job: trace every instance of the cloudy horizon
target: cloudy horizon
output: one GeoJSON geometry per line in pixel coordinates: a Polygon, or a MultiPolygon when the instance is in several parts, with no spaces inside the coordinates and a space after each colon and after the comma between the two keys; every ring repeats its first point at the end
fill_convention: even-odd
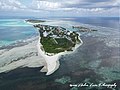
{"type": "Polygon", "coordinates": [[[120,11],[119,7],[120,1],[118,0],[0,0],[0,16],[37,16],[41,17],[58,16],[62,17],[65,16],[71,17],[75,16],[79,17],[90,16],[98,16],[103,17],[105,16],[110,17],[119,16],[119,11],[120,11]]]}

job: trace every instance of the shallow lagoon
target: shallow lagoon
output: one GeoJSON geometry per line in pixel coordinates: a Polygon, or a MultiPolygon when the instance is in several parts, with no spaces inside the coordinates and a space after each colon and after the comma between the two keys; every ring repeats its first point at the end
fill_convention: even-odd
{"type": "MultiPolygon", "coordinates": [[[[28,67],[20,68],[19,66],[19,68],[6,73],[1,73],[0,76],[0,88],[4,90],[11,90],[15,89],[19,90],[23,89],[24,90],[57,90],[82,90],[80,89],[84,90],[88,89],[89,90],[93,90],[94,86],[93,88],[87,87],[72,87],[68,86],[71,84],[82,83],[88,82],[86,83],[97,83],[95,84],[102,83],[117,83],[117,87],[116,90],[120,87],[119,82],[120,84],[120,69],[119,71],[120,66],[119,47],[119,34],[118,29],[114,29],[108,28],[98,27],[85,24],[77,23],[78,24],[98,29],[98,31],[96,32],[86,33],[81,33],[81,38],[83,41],[84,42],[82,46],[79,47],[77,51],[73,54],[62,56],[60,59],[60,68],[53,74],[49,76],[45,76],[45,74],[39,72],[40,68],[26,68],[28,67]]],[[[67,22],[68,25],[72,27],[73,23],[76,25],[76,22],[72,22],[72,24],[67,22]]],[[[105,87],[101,87],[98,89],[105,90],[107,89],[105,87]]],[[[58,23],[50,22],[56,24],[60,24],[60,22],[58,23]]],[[[63,20],[61,24],[65,25],[66,23],[63,24],[63,20]]],[[[107,88],[108,90],[112,90],[113,89],[107,88]]]]}

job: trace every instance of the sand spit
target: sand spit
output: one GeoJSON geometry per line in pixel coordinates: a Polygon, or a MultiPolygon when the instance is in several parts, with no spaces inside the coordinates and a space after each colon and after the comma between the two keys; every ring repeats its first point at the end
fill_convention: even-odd
{"type": "Polygon", "coordinates": [[[36,47],[38,39],[32,41],[26,45],[21,46],[12,48],[13,49],[6,50],[8,49],[4,49],[0,50],[0,73],[5,72],[7,72],[11,70],[15,69],[19,67],[40,67],[45,65],[45,61],[44,60],[41,56],[38,56],[37,47],[36,47]]]}
{"type": "MultiPolygon", "coordinates": [[[[56,54],[52,56],[50,56],[46,55],[44,51],[41,50],[42,43],[41,45],[40,40],[40,38],[39,38],[37,46],[38,50],[38,54],[43,57],[46,62],[46,63],[42,70],[40,71],[43,72],[47,72],[46,75],[49,75],[56,71],[59,67],[60,63],[59,62],[59,57],[60,59],[61,55],[70,54],[76,51],[77,48],[83,44],[83,42],[80,38],[79,36],[79,39],[81,43],[80,44],[76,44],[74,48],[73,46],[73,51],[67,51],[56,54]]],[[[79,35],[80,37],[80,34],[79,35]]]]}

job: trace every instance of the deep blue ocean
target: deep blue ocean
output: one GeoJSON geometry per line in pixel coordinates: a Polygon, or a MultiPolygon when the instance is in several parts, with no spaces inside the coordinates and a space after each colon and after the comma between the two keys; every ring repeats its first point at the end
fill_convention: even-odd
{"type": "Polygon", "coordinates": [[[81,17],[79,18],[73,18],[74,21],[86,24],[94,25],[95,26],[108,27],[112,28],[119,29],[120,25],[119,21],[120,23],[119,19],[120,19],[119,17],[81,17]]]}
{"type": "MultiPolygon", "coordinates": [[[[2,46],[9,45],[18,41],[25,40],[35,36],[39,34],[38,33],[36,29],[34,29],[34,27],[32,25],[28,24],[24,21],[26,18],[27,17],[22,18],[24,17],[20,18],[22,17],[9,17],[11,18],[7,17],[6,18],[1,17],[0,22],[0,47],[2,46]]],[[[119,30],[119,17],[74,17],[70,18],[55,18],[54,19],[59,19],[68,21],[72,21],[80,23],[87,24],[95,26],[99,26],[104,27],[113,28],[119,30]]],[[[44,18],[47,20],[48,18],[44,18]]],[[[32,18],[33,17],[29,18],[32,19],[32,18]]],[[[53,19],[53,18],[50,18],[51,19],[53,19]]]]}

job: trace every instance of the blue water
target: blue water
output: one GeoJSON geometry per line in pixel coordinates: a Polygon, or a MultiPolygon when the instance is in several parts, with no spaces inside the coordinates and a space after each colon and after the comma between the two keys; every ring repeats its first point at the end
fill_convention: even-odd
{"type": "Polygon", "coordinates": [[[119,21],[120,23],[119,19],[120,19],[119,17],[77,17],[79,18],[74,18],[71,20],[78,22],[86,24],[88,24],[96,26],[106,27],[118,29],[120,28],[120,25],[119,21]]]}
{"type": "MultiPolygon", "coordinates": [[[[16,19],[18,18],[14,19],[8,18],[6,19],[0,19],[0,47],[5,45],[9,45],[16,42],[16,41],[23,40],[30,38],[34,36],[38,35],[38,33],[36,29],[31,25],[26,23],[25,21],[24,23],[24,19],[16,19]]],[[[87,24],[91,25],[104,27],[108,27],[116,29],[119,29],[119,18],[117,17],[79,17],[75,18],[59,18],[60,19],[64,20],[73,21],[80,23],[87,24]]],[[[57,18],[55,18],[53,19],[59,19],[57,18]]]]}
{"type": "Polygon", "coordinates": [[[35,30],[33,26],[28,24],[25,22],[23,21],[25,20],[19,19],[1,19],[0,22],[0,46],[9,45],[16,42],[20,40],[23,40],[28,39],[36,35],[37,35],[37,31],[36,28],[35,30]]]}
{"type": "MultiPolygon", "coordinates": [[[[107,27],[115,29],[119,29],[120,27],[120,18],[118,17],[71,17],[73,18],[69,17],[70,18],[67,17],[63,17],[65,18],[60,18],[60,19],[70,21],[68,20],[73,21],[80,23],[92,25],[94,26],[107,27]]],[[[59,19],[59,18],[56,17],[55,19],[59,19]]]]}

